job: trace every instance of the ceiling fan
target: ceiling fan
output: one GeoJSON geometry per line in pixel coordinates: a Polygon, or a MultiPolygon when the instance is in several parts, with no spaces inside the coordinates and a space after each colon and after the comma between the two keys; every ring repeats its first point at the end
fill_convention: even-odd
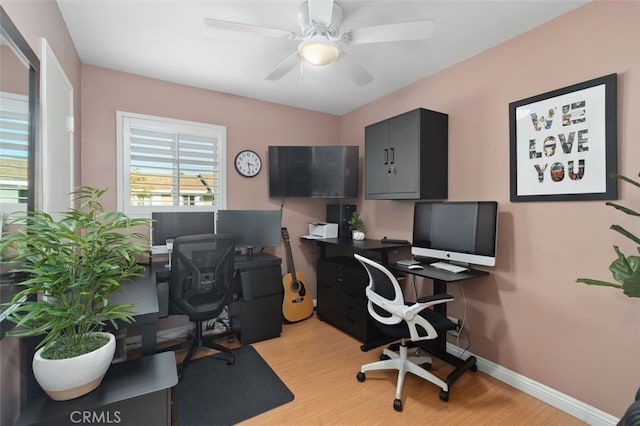
{"type": "Polygon", "coordinates": [[[421,20],[372,26],[343,30],[339,28],[343,18],[343,9],[339,4],[331,0],[308,0],[299,6],[297,19],[300,27],[300,33],[295,33],[290,31],[241,23],[205,18],[205,24],[211,28],[251,33],[261,36],[300,41],[297,50],[285,59],[264,77],[268,80],[276,80],[280,79],[303,61],[314,66],[326,66],[334,63],[358,85],[365,85],[373,80],[373,76],[341,49],[341,45],[404,41],[429,39],[434,34],[434,20],[421,20]]]}

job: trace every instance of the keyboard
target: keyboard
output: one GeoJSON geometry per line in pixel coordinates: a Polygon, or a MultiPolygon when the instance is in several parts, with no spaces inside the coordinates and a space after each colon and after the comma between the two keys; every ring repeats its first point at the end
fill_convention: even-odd
{"type": "Polygon", "coordinates": [[[432,266],[436,268],[446,270],[453,273],[458,273],[469,270],[468,269],[468,268],[461,266],[445,262],[434,262],[436,263],[431,263],[430,266],[432,266]]]}

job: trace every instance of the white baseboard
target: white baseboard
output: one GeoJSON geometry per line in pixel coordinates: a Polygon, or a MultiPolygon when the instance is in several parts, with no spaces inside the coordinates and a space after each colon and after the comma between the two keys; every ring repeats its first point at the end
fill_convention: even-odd
{"type": "Polygon", "coordinates": [[[447,343],[447,350],[451,353],[458,356],[468,356],[472,355],[476,357],[478,369],[484,373],[540,400],[568,414],[593,426],[613,426],[617,424],[619,419],[605,412],[580,401],[570,396],[528,378],[508,369],[467,351],[465,352],[460,348],[450,343],[447,343]]]}

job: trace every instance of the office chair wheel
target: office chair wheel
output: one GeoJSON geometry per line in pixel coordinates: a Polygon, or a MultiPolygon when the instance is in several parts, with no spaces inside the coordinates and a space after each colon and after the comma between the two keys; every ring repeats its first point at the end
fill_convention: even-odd
{"type": "Polygon", "coordinates": [[[399,399],[395,399],[393,403],[393,407],[395,411],[401,412],[403,407],[402,401],[399,399]]]}
{"type": "Polygon", "coordinates": [[[478,371],[478,367],[477,364],[473,364],[469,369],[473,372],[477,372],[478,371]]]}
{"type": "Polygon", "coordinates": [[[383,354],[380,355],[379,360],[382,361],[390,359],[391,358],[387,355],[383,353],[383,354]]]}
{"type": "Polygon", "coordinates": [[[360,382],[364,382],[366,378],[365,373],[361,372],[358,372],[356,376],[357,380],[360,382]]]}
{"type": "Polygon", "coordinates": [[[234,336],[232,335],[231,335],[227,337],[227,342],[229,343],[233,343],[235,340],[234,336]]]}
{"type": "Polygon", "coordinates": [[[422,364],[419,365],[425,370],[427,370],[427,371],[431,369],[432,365],[430,362],[426,362],[422,364]]]}
{"type": "Polygon", "coordinates": [[[235,362],[235,358],[230,358],[232,359],[227,360],[226,364],[229,365],[233,365],[235,362]]]}
{"type": "Polygon", "coordinates": [[[449,398],[449,392],[447,391],[441,390],[439,396],[440,399],[445,402],[448,402],[449,398]]]}

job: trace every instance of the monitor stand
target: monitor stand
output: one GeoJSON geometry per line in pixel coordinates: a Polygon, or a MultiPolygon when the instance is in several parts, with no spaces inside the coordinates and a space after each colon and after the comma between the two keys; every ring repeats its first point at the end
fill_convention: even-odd
{"type": "Polygon", "coordinates": [[[168,253],[168,263],[164,265],[167,268],[171,269],[172,247],[173,249],[173,239],[167,239],[166,242],[166,246],[168,253]]]}

